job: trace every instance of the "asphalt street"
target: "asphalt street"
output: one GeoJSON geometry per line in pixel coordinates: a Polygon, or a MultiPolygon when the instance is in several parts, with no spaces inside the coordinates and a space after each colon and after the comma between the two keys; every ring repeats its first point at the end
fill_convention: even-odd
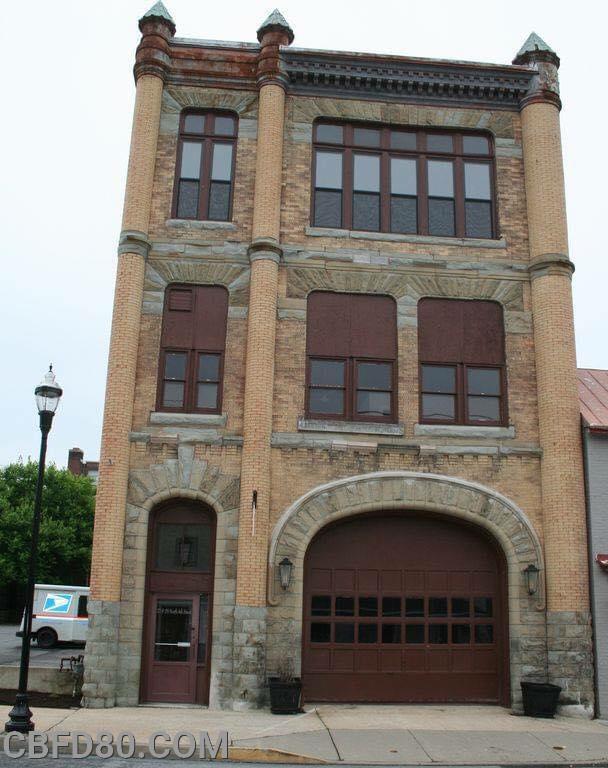
{"type": "MultiPolygon", "coordinates": [[[[30,654],[30,664],[34,667],[59,667],[60,661],[62,657],[76,656],[83,652],[84,645],[69,643],[61,643],[55,648],[47,650],[40,649],[33,642],[30,654]]],[[[18,665],[20,661],[21,647],[21,638],[16,637],[19,626],[0,624],[0,665],[18,665]]]]}

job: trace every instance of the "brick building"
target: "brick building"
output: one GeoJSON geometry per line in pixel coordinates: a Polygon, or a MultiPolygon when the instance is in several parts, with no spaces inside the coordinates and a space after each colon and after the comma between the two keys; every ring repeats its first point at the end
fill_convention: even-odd
{"type": "Polygon", "coordinates": [[[67,468],[73,475],[89,477],[93,483],[97,484],[99,469],[99,462],[96,461],[84,460],[84,453],[82,449],[76,447],[69,449],[67,468]]]}
{"type": "Polygon", "coordinates": [[[117,274],[96,513],[84,703],[90,706],[130,705],[142,701],[208,702],[213,707],[255,707],[265,703],[267,678],[291,660],[308,701],[473,701],[521,707],[520,680],[548,679],[562,685],[562,711],[593,712],[593,683],[581,450],[559,120],[558,56],[532,33],[510,66],[294,48],[292,30],[277,10],[258,29],[258,44],[181,39],[161,2],[143,16],[135,66],[136,100],[117,274]]]}

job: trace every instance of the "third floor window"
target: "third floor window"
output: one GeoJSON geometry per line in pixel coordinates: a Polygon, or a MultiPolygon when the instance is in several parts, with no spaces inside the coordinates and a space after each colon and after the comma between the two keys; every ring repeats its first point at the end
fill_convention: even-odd
{"type": "Polygon", "coordinates": [[[496,238],[493,151],[492,142],[486,134],[444,132],[319,122],[314,129],[312,222],[314,226],[366,231],[468,238],[496,238]]]}
{"type": "Polygon", "coordinates": [[[229,221],[231,216],[236,140],[236,117],[230,114],[209,112],[185,112],[181,115],[173,205],[173,214],[175,218],[220,221],[229,221]]]}

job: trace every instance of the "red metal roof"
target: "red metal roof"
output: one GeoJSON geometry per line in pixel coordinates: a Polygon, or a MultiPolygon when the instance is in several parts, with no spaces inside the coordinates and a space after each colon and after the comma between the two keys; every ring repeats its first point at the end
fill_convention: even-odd
{"type": "Polygon", "coordinates": [[[586,425],[591,429],[608,430],[608,370],[592,369],[578,369],[578,386],[581,414],[586,425]]]}

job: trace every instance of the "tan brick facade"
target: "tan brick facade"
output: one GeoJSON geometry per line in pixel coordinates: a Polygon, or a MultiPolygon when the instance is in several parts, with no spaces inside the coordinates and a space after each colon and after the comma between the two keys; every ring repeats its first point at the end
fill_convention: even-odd
{"type": "MultiPolygon", "coordinates": [[[[558,112],[551,79],[553,60],[527,59],[513,67],[499,67],[497,78],[513,78],[511,103],[476,94],[463,98],[448,78],[443,97],[371,90],[353,75],[351,91],[330,78],[323,93],[323,59],[313,52],[317,75],[301,76],[308,54],[288,48],[292,33],[274,22],[260,30],[261,46],[244,44],[231,49],[195,43],[172,54],[167,22],[154,18],[156,42],[140,46],[137,97],[123,227],[150,239],[149,254],[122,253],[119,262],[96,521],[93,593],[93,638],[88,650],[92,664],[113,653],[118,657],[114,682],[87,671],[86,699],[90,706],[137,703],[141,667],[148,515],[161,500],[187,498],[210,504],[218,519],[210,699],[212,706],[257,706],[264,701],[266,676],[275,672],[287,642],[300,662],[303,557],[314,534],[335,518],[388,508],[434,510],[479,524],[502,544],[508,561],[511,694],[513,706],[519,708],[521,677],[558,679],[564,689],[563,704],[588,713],[592,706],[584,513],[570,284],[558,112]],[[313,122],[319,117],[395,125],[490,131],[495,147],[498,236],[491,241],[322,230],[310,225],[313,122]],[[307,295],[315,290],[389,294],[397,302],[398,430],[305,425],[307,295]],[[508,429],[425,429],[419,422],[417,302],[427,296],[497,301],[504,310],[508,396],[508,429]],[[229,294],[222,416],[172,419],[156,412],[161,326],[165,289],[173,283],[226,286],[229,294]],[[232,110],[238,118],[233,214],[229,223],[182,221],[171,218],[179,117],[184,108],[232,110]],[[294,581],[285,593],[278,587],[276,567],[283,555],[294,560],[294,581]],[[540,593],[528,596],[522,571],[529,562],[541,568],[540,593]],[[109,648],[99,638],[110,623],[117,628],[117,645],[109,648]],[[574,627],[566,640],[565,623],[574,627]]],[[[337,64],[350,77],[347,53],[337,64]]]]}

